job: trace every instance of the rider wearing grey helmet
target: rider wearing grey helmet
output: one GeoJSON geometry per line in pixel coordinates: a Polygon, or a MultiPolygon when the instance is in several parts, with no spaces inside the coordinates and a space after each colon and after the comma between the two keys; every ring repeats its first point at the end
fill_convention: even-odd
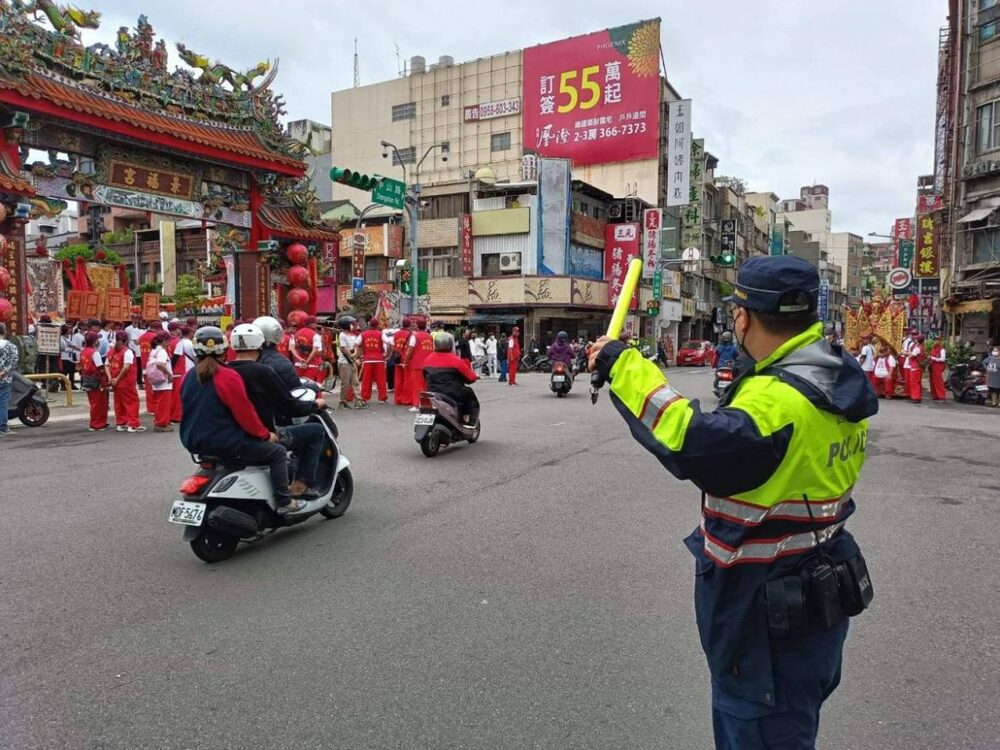
{"type": "Polygon", "coordinates": [[[301,387],[300,379],[296,373],[290,360],[278,351],[277,346],[281,341],[284,334],[284,329],[281,323],[275,318],[268,316],[263,316],[253,320],[253,325],[259,328],[264,338],[264,344],[258,361],[268,366],[273,370],[286,388],[291,391],[301,387]]]}

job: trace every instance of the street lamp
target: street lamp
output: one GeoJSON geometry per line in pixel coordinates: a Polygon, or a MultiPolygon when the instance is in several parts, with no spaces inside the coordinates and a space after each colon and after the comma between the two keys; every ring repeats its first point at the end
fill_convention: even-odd
{"type": "MultiPolygon", "coordinates": [[[[411,281],[410,314],[416,314],[418,307],[417,302],[419,281],[418,258],[417,245],[421,187],[419,181],[419,175],[421,166],[431,152],[438,148],[442,149],[442,160],[447,162],[448,156],[447,145],[443,143],[435,143],[428,147],[415,166],[413,184],[408,186],[409,194],[406,198],[405,205],[410,227],[410,245],[411,281]]],[[[397,146],[390,142],[384,140],[379,143],[383,149],[383,157],[388,158],[389,149],[395,154],[396,158],[403,170],[404,184],[407,180],[407,176],[405,164],[397,146]]]]}

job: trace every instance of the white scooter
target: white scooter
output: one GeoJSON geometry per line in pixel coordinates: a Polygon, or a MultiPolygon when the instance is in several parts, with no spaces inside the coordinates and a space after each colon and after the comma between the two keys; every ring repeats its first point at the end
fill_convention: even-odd
{"type": "MultiPolygon", "coordinates": [[[[296,513],[278,514],[267,466],[242,465],[207,455],[191,456],[200,468],[179,487],[183,498],[173,502],[168,521],[185,526],[183,537],[197,557],[207,563],[219,562],[231,556],[241,541],[254,542],[279,528],[300,523],[318,513],[329,519],[338,518],[346,512],[353,496],[353,480],[348,459],[341,454],[337,442],[339,431],[328,410],[324,409],[294,422],[315,421],[324,427],[326,438],[321,455],[315,486],[320,495],[296,513]]],[[[316,390],[303,388],[291,393],[301,401],[316,401],[316,390]]],[[[295,456],[290,454],[290,473],[294,468],[295,456]]]]}

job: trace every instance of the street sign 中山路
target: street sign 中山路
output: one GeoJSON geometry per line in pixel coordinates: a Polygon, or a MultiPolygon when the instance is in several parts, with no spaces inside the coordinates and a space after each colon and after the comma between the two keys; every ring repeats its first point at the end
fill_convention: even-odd
{"type": "Polygon", "coordinates": [[[401,210],[404,208],[405,194],[405,184],[401,181],[388,178],[383,178],[374,189],[372,193],[372,198],[373,202],[393,208],[401,210]]]}

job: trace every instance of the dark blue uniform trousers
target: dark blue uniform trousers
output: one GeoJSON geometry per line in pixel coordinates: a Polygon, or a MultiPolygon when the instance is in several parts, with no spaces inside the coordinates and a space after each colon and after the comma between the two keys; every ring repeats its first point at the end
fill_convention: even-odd
{"type": "Polygon", "coordinates": [[[770,638],[771,657],[776,696],[776,707],[736,698],[721,692],[713,682],[713,725],[716,748],[720,750],[814,750],[818,730],[820,709],[823,703],[840,683],[843,646],[848,631],[848,621],[845,617],[842,623],[829,629],[794,638],[770,638]]]}

